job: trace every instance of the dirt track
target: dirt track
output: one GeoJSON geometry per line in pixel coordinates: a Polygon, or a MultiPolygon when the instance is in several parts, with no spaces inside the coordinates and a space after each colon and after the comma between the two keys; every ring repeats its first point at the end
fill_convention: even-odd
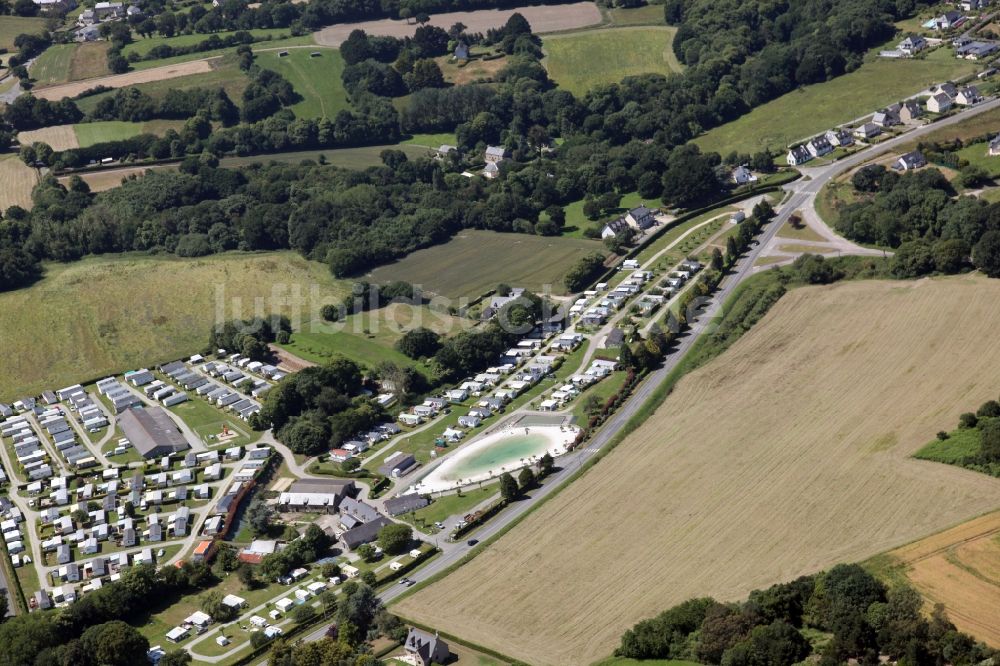
{"type": "Polygon", "coordinates": [[[36,97],[52,101],[56,101],[66,97],[73,97],[89,89],[99,86],[105,86],[113,88],[120,88],[138,84],[170,79],[211,71],[210,58],[120,74],[94,78],[46,87],[37,88],[32,91],[36,97]]]}
{"type": "Polygon", "coordinates": [[[740,599],[751,590],[844,562],[862,560],[1000,506],[1000,481],[981,474],[909,457],[939,430],[952,427],[963,410],[996,396],[1000,349],[994,334],[1000,323],[1000,282],[969,276],[912,282],[855,282],[830,287],[798,289],[785,296],[764,320],[720,358],[685,378],[654,415],[604,460],[468,564],[393,608],[405,616],[532,664],[588,664],[611,653],[625,628],[689,597],[711,595],[722,600],[740,599]]]}
{"type": "MultiPolygon", "coordinates": [[[[431,15],[429,25],[435,25],[446,30],[457,22],[463,23],[469,32],[485,32],[489,29],[503,26],[512,14],[520,13],[527,19],[535,33],[543,33],[580,28],[600,23],[602,19],[600,11],[593,2],[579,2],[574,4],[535,6],[498,10],[494,9],[465,12],[455,12],[431,15]]],[[[317,44],[336,47],[346,40],[353,30],[360,29],[372,35],[402,37],[412,36],[419,25],[403,20],[378,20],[334,25],[313,33],[317,44]]]]}

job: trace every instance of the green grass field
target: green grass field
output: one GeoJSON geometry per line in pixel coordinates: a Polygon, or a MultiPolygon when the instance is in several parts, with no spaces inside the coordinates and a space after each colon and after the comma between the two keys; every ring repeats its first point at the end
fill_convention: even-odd
{"type": "MultiPolygon", "coordinates": [[[[165,58],[137,61],[130,64],[134,69],[139,70],[228,55],[234,54],[237,47],[226,47],[204,51],[177,55],[165,58]]],[[[281,38],[281,34],[288,35],[288,30],[266,29],[252,32],[257,33],[274,34],[274,39],[258,42],[251,45],[254,51],[267,51],[284,47],[301,46],[306,46],[314,43],[311,35],[281,38]]],[[[207,35],[184,35],[168,39],[188,38],[196,37],[201,39],[185,39],[184,44],[196,44],[203,40],[207,35]]],[[[140,52],[145,53],[152,49],[156,44],[151,44],[140,52]]],[[[137,43],[140,47],[144,45],[145,41],[137,43]]],[[[167,39],[165,38],[152,38],[156,39],[167,39]]]]}
{"type": "MultiPolygon", "coordinates": [[[[246,76],[238,67],[234,57],[221,60],[213,71],[160,81],[139,84],[134,87],[150,95],[155,99],[162,99],[170,89],[187,90],[195,88],[222,88],[236,105],[240,105],[242,92],[247,86],[249,82],[246,76]]],[[[93,112],[100,100],[115,95],[114,90],[76,100],[77,106],[85,113],[93,112]]]]}
{"type": "Polygon", "coordinates": [[[363,169],[373,166],[381,166],[380,152],[387,149],[400,150],[407,154],[411,160],[427,155],[427,149],[421,146],[401,144],[397,145],[391,144],[380,146],[372,146],[338,149],[300,151],[241,157],[227,157],[220,160],[220,165],[227,168],[239,167],[257,163],[268,163],[272,161],[293,164],[298,164],[304,160],[319,162],[321,158],[325,158],[327,164],[348,169],[363,169]]]}
{"type": "Polygon", "coordinates": [[[975,455],[980,452],[980,432],[976,427],[967,429],[958,429],[948,433],[948,439],[942,440],[935,439],[916,452],[913,457],[925,460],[929,460],[949,464],[955,464],[967,457],[975,455]]]}
{"type": "Polygon", "coordinates": [[[224,447],[247,445],[259,439],[261,433],[255,432],[240,419],[230,413],[225,413],[206,402],[204,398],[189,393],[189,401],[167,408],[178,416],[201,437],[203,443],[210,447],[219,444],[215,437],[221,434],[223,425],[227,426],[230,431],[238,433],[237,437],[225,441],[224,447]]]}
{"type": "Polygon", "coordinates": [[[647,73],[669,74],[683,69],[670,47],[676,28],[665,27],[633,27],[590,30],[544,37],[543,48],[546,54],[544,64],[551,78],[561,87],[580,97],[597,85],[621,82],[624,77],[647,73]]]}
{"type": "Polygon", "coordinates": [[[287,56],[281,57],[279,51],[258,52],[256,62],[263,68],[278,72],[290,81],[295,90],[303,99],[290,107],[297,117],[304,118],[326,117],[331,118],[338,112],[349,108],[349,102],[341,81],[341,73],[345,66],[338,50],[319,47],[313,49],[290,49],[287,56]],[[320,53],[320,57],[311,57],[314,52],[320,53]]]}
{"type": "MultiPolygon", "coordinates": [[[[592,227],[599,228],[616,215],[610,214],[602,217],[595,221],[588,219],[584,213],[584,198],[563,206],[566,218],[563,230],[564,237],[577,238],[586,238],[583,232],[592,227]]],[[[619,212],[624,212],[628,209],[642,204],[652,207],[660,207],[665,205],[663,201],[658,199],[652,200],[643,198],[636,191],[622,195],[619,206],[619,212]]],[[[543,212],[541,219],[547,219],[543,212]]]]}
{"type": "Polygon", "coordinates": [[[325,363],[337,355],[341,355],[367,366],[374,366],[383,361],[390,361],[402,366],[411,366],[427,370],[425,365],[411,359],[395,349],[395,344],[406,331],[422,326],[445,336],[452,335],[465,328],[472,326],[475,322],[432,310],[426,306],[415,307],[403,304],[392,304],[378,310],[348,316],[341,321],[331,324],[317,320],[304,326],[292,335],[290,342],[282,347],[303,358],[318,363],[325,363]]]}
{"type": "Polygon", "coordinates": [[[307,261],[291,251],[253,254],[231,253],[196,259],[119,255],[109,258],[90,258],[67,264],[47,264],[45,277],[32,287],[0,294],[0,377],[0,400],[12,399],[134,368],[147,367],[203,350],[218,307],[223,307],[225,318],[252,316],[254,298],[265,298],[266,312],[279,311],[308,320],[315,316],[309,290],[315,284],[323,301],[343,298],[348,286],[332,278],[325,265],[307,261]],[[294,299],[282,296],[294,285],[300,286],[302,296],[294,299]],[[284,306],[270,301],[272,292],[293,304],[284,306]],[[235,298],[242,298],[239,310],[235,298]]]}
{"type": "Polygon", "coordinates": [[[72,126],[81,147],[88,147],[98,143],[127,139],[145,133],[162,135],[169,129],[179,130],[183,127],[184,121],[170,121],[158,120],[143,122],[109,121],[103,121],[91,123],[82,123],[72,126]]]}
{"type": "Polygon", "coordinates": [[[434,500],[429,506],[414,512],[414,519],[409,513],[400,517],[405,520],[412,521],[417,525],[436,531],[433,527],[434,522],[443,521],[452,516],[458,514],[465,515],[475,507],[498,494],[498,484],[492,483],[480,488],[476,488],[463,491],[462,495],[455,494],[445,495],[434,500]]]}
{"type": "MultiPolygon", "coordinates": [[[[183,47],[195,45],[208,39],[210,35],[200,34],[192,34],[178,35],[171,37],[164,37],[158,36],[146,38],[139,37],[133,42],[122,49],[122,55],[127,58],[134,53],[141,56],[148,54],[153,48],[163,45],[168,45],[174,47],[183,47]]],[[[254,29],[248,31],[256,38],[270,37],[273,41],[291,36],[291,32],[288,28],[276,29],[254,29]]],[[[223,31],[214,34],[221,38],[225,38],[232,35],[235,31],[223,31]]],[[[270,42],[265,41],[253,44],[255,46],[266,47],[270,42]]],[[[307,36],[310,41],[312,36],[307,36]]]]}
{"type": "Polygon", "coordinates": [[[823,83],[807,86],[789,93],[756,108],[739,119],[709,131],[694,140],[705,152],[713,151],[725,154],[732,151],[753,152],[766,148],[782,149],[791,143],[804,139],[841,123],[845,123],[913,94],[933,83],[957,78],[976,70],[974,63],[952,57],[947,49],[939,49],[924,59],[876,60],[863,64],[858,70],[823,83]]]}
{"type": "Polygon", "coordinates": [[[447,298],[478,297],[502,282],[541,293],[548,284],[555,293],[565,292],[562,280],[567,270],[581,257],[595,251],[604,251],[604,245],[597,241],[472,230],[461,232],[447,243],[418,251],[397,262],[377,268],[368,275],[370,279],[377,282],[404,280],[421,285],[424,290],[447,298]]]}
{"type": "Polygon", "coordinates": [[[957,152],[958,156],[966,160],[972,165],[978,166],[982,168],[993,178],[1000,176],[1000,156],[991,156],[987,154],[988,143],[976,143],[968,146],[957,152]]]}
{"type": "Polygon", "coordinates": [[[46,19],[37,17],[0,16],[0,48],[4,48],[10,50],[14,50],[14,41],[17,36],[21,34],[36,34],[40,33],[44,30],[46,19]]]}

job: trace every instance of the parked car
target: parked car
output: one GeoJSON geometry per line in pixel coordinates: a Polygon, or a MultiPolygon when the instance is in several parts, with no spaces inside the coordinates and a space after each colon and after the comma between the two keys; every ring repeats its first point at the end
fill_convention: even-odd
{"type": "Polygon", "coordinates": [[[470,539],[467,543],[467,545],[471,547],[476,545],[480,542],[476,539],[470,539]]]}

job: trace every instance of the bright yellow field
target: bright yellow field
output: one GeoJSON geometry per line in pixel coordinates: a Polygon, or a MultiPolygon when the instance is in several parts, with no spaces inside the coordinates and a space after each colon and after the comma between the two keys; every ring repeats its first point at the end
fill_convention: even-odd
{"type": "Polygon", "coordinates": [[[65,265],[47,265],[45,279],[29,288],[0,294],[0,401],[94,379],[106,374],[158,363],[203,350],[213,323],[218,319],[254,317],[254,298],[263,298],[258,313],[265,315],[275,312],[299,316],[304,322],[318,317],[318,308],[326,302],[337,302],[346,292],[346,286],[331,277],[325,265],[305,260],[293,252],[250,254],[234,253],[196,259],[158,258],[125,256],[89,259],[65,265]],[[300,296],[287,296],[295,286],[300,290],[300,296]]]}
{"type": "Polygon", "coordinates": [[[0,189],[0,210],[5,210],[9,207],[15,205],[30,209],[32,204],[31,199],[31,193],[38,180],[36,171],[26,165],[15,155],[0,157],[0,181],[3,185],[0,189]]]}
{"type": "Polygon", "coordinates": [[[1000,281],[967,276],[915,282],[859,282],[794,290],[724,355],[683,379],[650,419],[594,468],[463,567],[393,608],[404,616],[533,664],[587,664],[611,653],[626,627],[690,597],[710,595],[723,600],[741,599],[751,590],[844,562],[862,560],[1000,506],[1000,480],[954,467],[909,458],[934,432],[952,427],[961,412],[997,395],[1000,352],[994,334],[1000,324],[1000,281]]]}
{"type": "Polygon", "coordinates": [[[907,578],[924,596],[930,604],[943,603],[951,620],[957,627],[994,647],[1000,647],[1000,512],[995,512],[889,553],[894,564],[903,568],[907,578]]]}

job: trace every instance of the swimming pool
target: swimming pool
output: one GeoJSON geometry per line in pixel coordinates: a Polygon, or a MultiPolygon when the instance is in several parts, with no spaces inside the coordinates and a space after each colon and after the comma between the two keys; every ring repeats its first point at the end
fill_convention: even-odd
{"type": "Polygon", "coordinates": [[[435,467],[410,490],[426,493],[452,489],[497,477],[506,472],[511,472],[531,464],[547,452],[554,457],[565,453],[567,447],[576,437],[578,430],[571,426],[537,426],[523,427],[511,426],[486,435],[463,446],[435,467]]]}

